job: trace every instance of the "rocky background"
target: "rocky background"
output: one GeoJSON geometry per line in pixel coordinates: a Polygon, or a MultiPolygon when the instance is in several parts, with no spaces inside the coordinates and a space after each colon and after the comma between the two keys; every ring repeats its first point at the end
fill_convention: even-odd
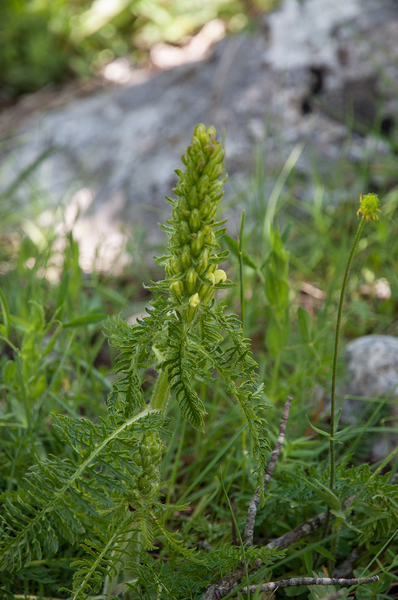
{"type": "Polygon", "coordinates": [[[158,44],[151,56],[158,72],[132,69],[120,59],[108,66],[108,79],[115,85],[95,90],[85,99],[73,98],[59,109],[41,110],[37,104],[29,119],[21,119],[16,109],[3,113],[0,122],[3,134],[2,157],[5,162],[2,171],[1,190],[13,189],[13,197],[22,202],[34,187],[53,206],[66,199],[72,219],[78,207],[85,215],[76,231],[89,269],[90,253],[100,240],[106,240],[116,251],[121,242],[120,225],[135,231],[149,243],[158,241],[162,235],[156,224],[165,209],[164,195],[169,194],[176,180],[172,170],[180,166],[180,157],[197,123],[214,124],[226,140],[226,168],[230,175],[227,199],[231,208],[252,174],[255,148],[261,145],[271,177],[279,173],[292,151],[304,181],[303,196],[311,192],[310,171],[315,167],[332,176],[334,165],[344,151],[347,164],[347,193],[356,199],[361,191],[349,174],[349,165],[367,158],[379,167],[374,172],[375,187],[380,169],[390,171],[394,180],[398,139],[398,2],[394,0],[285,0],[274,13],[259,16],[255,32],[226,37],[221,42],[213,42],[223,34],[220,21],[209,22],[184,49],[158,44]],[[23,177],[24,183],[15,195],[13,183],[23,177]]]}

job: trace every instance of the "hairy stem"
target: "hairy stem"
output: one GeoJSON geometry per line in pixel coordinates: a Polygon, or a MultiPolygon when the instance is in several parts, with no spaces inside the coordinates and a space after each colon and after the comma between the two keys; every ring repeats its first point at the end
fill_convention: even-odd
{"type": "MultiPolygon", "coordinates": [[[[120,571],[113,576],[108,575],[105,581],[104,594],[115,595],[124,588],[124,584],[133,578],[129,564],[132,556],[137,556],[137,562],[141,546],[140,531],[134,531],[127,534],[124,542],[125,556],[123,568],[123,577],[120,571]],[[121,577],[122,581],[119,581],[121,577]]],[[[154,388],[153,393],[148,409],[160,411],[164,418],[167,407],[170,396],[170,388],[168,380],[168,368],[159,372],[154,388]]],[[[156,434],[148,434],[148,443],[161,445],[160,437],[156,434]]],[[[160,467],[152,461],[152,466],[156,468],[156,473],[152,479],[154,486],[159,480],[160,467]]]]}

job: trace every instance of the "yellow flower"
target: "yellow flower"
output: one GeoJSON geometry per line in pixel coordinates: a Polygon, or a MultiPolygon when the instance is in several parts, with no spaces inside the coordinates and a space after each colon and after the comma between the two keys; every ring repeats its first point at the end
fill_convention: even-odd
{"type": "Polygon", "coordinates": [[[357,213],[359,219],[359,213],[362,213],[362,218],[365,218],[368,223],[370,221],[371,217],[375,220],[379,220],[376,212],[381,212],[378,207],[379,207],[379,197],[375,194],[369,193],[362,197],[362,194],[360,197],[360,207],[357,213]]]}
{"type": "Polygon", "coordinates": [[[226,281],[227,277],[226,272],[221,269],[217,269],[214,273],[214,279],[216,284],[219,283],[226,281]]]}

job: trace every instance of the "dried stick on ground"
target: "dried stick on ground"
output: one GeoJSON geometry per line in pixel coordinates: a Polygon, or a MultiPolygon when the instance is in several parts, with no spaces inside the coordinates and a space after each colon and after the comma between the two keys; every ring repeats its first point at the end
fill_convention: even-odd
{"type": "MultiPolygon", "coordinates": [[[[260,586],[256,585],[241,588],[238,592],[245,594],[249,593],[254,593],[259,589],[263,592],[273,591],[278,588],[293,587],[305,585],[309,586],[314,585],[328,586],[331,585],[338,585],[348,587],[355,585],[366,584],[379,581],[379,577],[376,575],[365,578],[354,578],[350,579],[338,578],[322,578],[306,577],[294,578],[266,583],[260,586]]],[[[218,597],[223,597],[222,590],[218,590],[222,594],[218,597]]],[[[226,595],[232,590],[228,590],[224,595],[226,595]]]]}
{"type": "MultiPolygon", "coordinates": [[[[268,543],[265,548],[269,550],[277,548],[282,550],[288,547],[319,529],[326,522],[327,514],[326,511],[316,516],[308,521],[304,522],[294,529],[268,543]]],[[[245,574],[245,566],[241,563],[236,570],[215,584],[210,585],[206,590],[203,596],[203,600],[217,600],[223,596],[219,596],[219,590],[223,588],[230,591],[245,574]]],[[[249,569],[250,572],[261,567],[263,561],[259,560],[255,562],[253,570],[249,569]]],[[[351,504],[355,497],[355,495],[346,500],[343,506],[346,508],[351,504]]]]}
{"type": "MultiPolygon", "coordinates": [[[[287,422],[291,405],[292,398],[288,397],[285,403],[277,441],[274,449],[271,455],[271,458],[265,475],[263,487],[264,491],[273,474],[277,460],[279,456],[284,440],[287,422]]],[[[247,515],[245,530],[243,540],[244,544],[253,545],[253,536],[256,516],[260,498],[260,488],[258,487],[255,492],[250,503],[247,515]]]]}

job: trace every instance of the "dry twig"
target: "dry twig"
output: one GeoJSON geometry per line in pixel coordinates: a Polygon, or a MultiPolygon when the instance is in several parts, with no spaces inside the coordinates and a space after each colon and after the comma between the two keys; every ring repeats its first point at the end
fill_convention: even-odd
{"type": "MultiPolygon", "coordinates": [[[[250,593],[254,593],[259,589],[263,592],[272,591],[278,588],[281,588],[306,585],[306,586],[315,585],[327,586],[332,585],[338,585],[348,587],[355,585],[366,584],[379,581],[379,577],[377,575],[365,578],[354,578],[350,579],[340,578],[324,578],[306,577],[294,578],[272,582],[265,583],[260,586],[256,585],[241,588],[239,591],[244,594],[250,593]]],[[[219,589],[219,598],[221,598],[228,594],[231,590],[227,590],[223,595],[223,589],[219,589]]]]}
{"type": "MultiPolygon", "coordinates": [[[[304,522],[294,529],[279,537],[273,540],[266,545],[267,550],[275,549],[282,550],[288,547],[319,529],[326,522],[327,514],[326,510],[308,521],[304,522]]],[[[223,596],[219,596],[219,590],[224,588],[230,591],[235,587],[237,582],[245,575],[245,567],[242,562],[235,571],[225,577],[217,583],[209,586],[206,590],[203,596],[203,600],[217,600],[223,596]]],[[[346,508],[351,504],[355,497],[355,495],[346,500],[343,506],[346,508]]],[[[262,560],[256,560],[253,570],[259,569],[262,564],[262,560]]]]}
{"type": "MultiPolygon", "coordinates": [[[[270,460],[264,479],[263,489],[265,490],[273,474],[277,460],[279,456],[284,440],[287,422],[291,405],[292,398],[288,397],[285,403],[277,441],[270,460]]],[[[260,499],[259,486],[255,492],[250,503],[247,515],[245,530],[243,539],[244,544],[253,545],[253,535],[257,510],[260,499]]]]}
{"type": "MultiPolygon", "coordinates": [[[[267,550],[275,549],[282,550],[288,547],[319,529],[327,520],[328,512],[325,511],[265,545],[267,550]]],[[[241,562],[234,571],[215,584],[208,586],[201,600],[218,600],[226,595],[236,587],[238,582],[245,574],[245,564],[241,562]]],[[[271,478],[283,443],[292,398],[289,397],[285,404],[277,442],[271,456],[270,462],[264,480],[264,490],[271,478]]],[[[249,506],[244,537],[244,543],[252,545],[255,520],[260,497],[258,487],[249,506]]],[[[326,578],[296,578],[279,582],[272,582],[262,585],[261,591],[271,591],[277,588],[276,583],[282,584],[278,587],[284,587],[295,585],[314,585],[317,580],[325,582],[326,578]],[[312,581],[312,583],[287,583],[285,582],[300,581],[312,581]]],[[[345,584],[341,583],[338,585],[354,585],[360,580],[348,579],[328,579],[326,581],[341,582],[353,582],[345,584]]],[[[261,568],[262,562],[259,558],[255,563],[253,569],[248,568],[249,573],[261,568]]],[[[354,501],[355,495],[345,501],[343,506],[346,508],[354,501]]],[[[359,582],[364,583],[377,580],[371,578],[359,582]]],[[[259,586],[249,586],[250,590],[254,590],[259,586]]],[[[321,583],[318,585],[333,585],[333,583],[321,583]]],[[[242,588],[242,593],[247,588],[242,588]]]]}

